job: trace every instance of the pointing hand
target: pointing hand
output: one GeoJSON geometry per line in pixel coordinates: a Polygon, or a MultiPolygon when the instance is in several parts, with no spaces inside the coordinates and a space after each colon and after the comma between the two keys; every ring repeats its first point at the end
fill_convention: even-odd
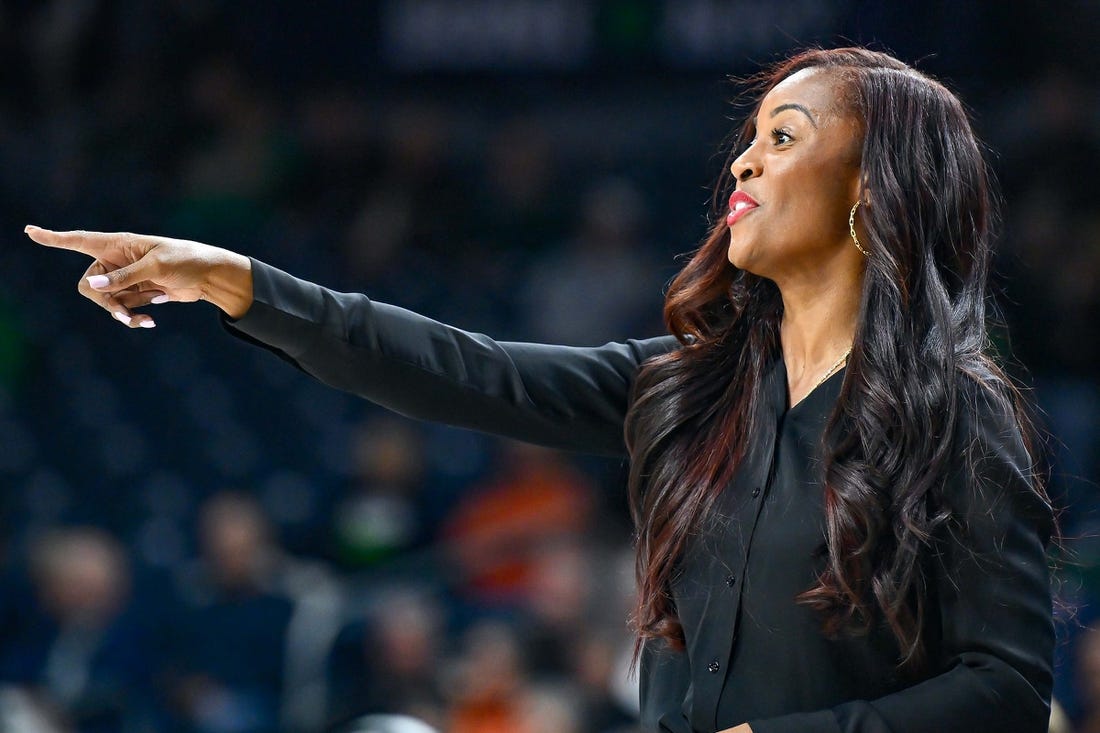
{"type": "Polygon", "coordinates": [[[241,255],[199,242],[128,233],[110,233],[79,231],[57,232],[28,225],[24,230],[31,239],[43,245],[80,252],[94,258],[78,285],[79,292],[111,313],[116,319],[132,328],[151,328],[156,324],[148,314],[135,313],[134,309],[150,304],[209,300],[232,317],[242,316],[251,304],[252,292],[250,261],[241,255]]]}

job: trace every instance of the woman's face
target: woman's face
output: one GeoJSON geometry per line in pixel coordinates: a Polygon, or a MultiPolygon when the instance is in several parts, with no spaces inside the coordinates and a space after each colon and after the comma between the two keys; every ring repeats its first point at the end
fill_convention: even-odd
{"type": "Polygon", "coordinates": [[[850,257],[862,258],[849,237],[848,213],[860,195],[859,180],[862,139],[862,124],[839,103],[837,78],[828,70],[804,69],[784,79],[766,95],[757,111],[755,140],[731,165],[737,189],[727,222],[730,230],[729,261],[736,266],[780,283],[791,278],[820,278],[831,262],[853,262],[850,257]],[[739,204],[735,198],[742,193],[752,198],[739,204]]]}

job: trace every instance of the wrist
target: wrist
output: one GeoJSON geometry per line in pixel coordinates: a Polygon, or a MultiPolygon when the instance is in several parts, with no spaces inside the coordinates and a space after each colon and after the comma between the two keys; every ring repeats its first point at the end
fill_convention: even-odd
{"type": "Polygon", "coordinates": [[[213,264],[210,268],[201,290],[203,299],[215,305],[231,318],[239,318],[247,312],[253,300],[251,261],[248,257],[226,250],[219,250],[213,264]]]}

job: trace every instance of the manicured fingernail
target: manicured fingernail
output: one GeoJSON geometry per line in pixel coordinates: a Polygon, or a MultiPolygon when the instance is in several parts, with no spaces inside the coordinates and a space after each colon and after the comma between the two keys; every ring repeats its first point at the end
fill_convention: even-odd
{"type": "Polygon", "coordinates": [[[107,275],[95,275],[87,277],[88,285],[94,289],[101,289],[107,287],[110,281],[107,275]]]}
{"type": "Polygon", "coordinates": [[[26,225],[24,230],[25,232],[26,233],[33,229],[37,229],[41,228],[34,225],[26,225]]]}
{"type": "Polygon", "coordinates": [[[139,325],[140,328],[146,328],[146,329],[155,327],[155,322],[151,320],[144,320],[139,325]]]}
{"type": "Polygon", "coordinates": [[[112,315],[118,320],[124,324],[129,325],[131,317],[123,313],[119,312],[112,312],[112,315]]]}
{"type": "Polygon", "coordinates": [[[170,297],[166,294],[160,294],[152,298],[150,302],[154,304],[162,304],[170,301],[170,297]]]}

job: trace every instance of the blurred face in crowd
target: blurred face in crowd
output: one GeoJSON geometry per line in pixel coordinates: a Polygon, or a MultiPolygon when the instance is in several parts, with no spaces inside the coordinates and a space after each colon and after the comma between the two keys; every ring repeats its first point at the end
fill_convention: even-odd
{"type": "Polygon", "coordinates": [[[128,574],[122,549],[107,536],[97,531],[76,529],[57,533],[44,540],[37,549],[35,559],[39,587],[44,603],[54,617],[64,624],[73,623],[100,625],[109,620],[123,603],[128,591],[128,574]]]}
{"type": "Polygon", "coordinates": [[[200,530],[203,553],[217,581],[228,587],[250,586],[256,580],[268,549],[267,526],[259,508],[246,501],[230,496],[220,496],[213,499],[204,507],[200,530]]]}
{"type": "Polygon", "coordinates": [[[859,182],[862,136],[862,122],[848,110],[840,96],[842,86],[836,72],[810,68],[796,72],[779,83],[765,97],[756,112],[754,141],[736,159],[730,168],[737,182],[727,223],[730,230],[729,261],[736,266],[780,283],[793,277],[819,277],[830,259],[862,257],[849,238],[848,213],[860,195],[859,182]]]}
{"type": "Polygon", "coordinates": [[[410,595],[392,598],[381,604],[375,624],[378,636],[370,635],[364,638],[363,652],[372,659],[379,658],[382,666],[392,675],[409,677],[419,674],[431,675],[439,653],[439,611],[426,599],[410,595]]]}

